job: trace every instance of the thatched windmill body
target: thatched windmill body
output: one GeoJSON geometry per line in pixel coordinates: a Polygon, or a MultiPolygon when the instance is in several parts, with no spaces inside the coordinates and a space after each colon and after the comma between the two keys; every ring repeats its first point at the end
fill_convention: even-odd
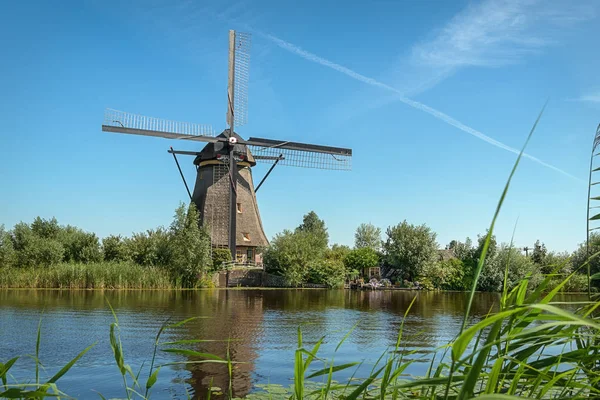
{"type": "Polygon", "coordinates": [[[173,150],[172,146],[168,151],[173,155],[189,196],[200,212],[201,222],[210,228],[212,246],[229,248],[234,259],[253,261],[256,256],[256,248],[266,246],[268,241],[264,232],[256,198],[256,192],[276,165],[282,165],[335,170],[351,170],[352,149],[252,137],[244,139],[234,131],[234,126],[243,126],[247,120],[248,90],[250,51],[250,34],[229,31],[229,53],[227,119],[228,128],[217,136],[211,126],[172,121],[106,109],[102,131],[202,142],[208,143],[200,152],[173,150]],[[197,174],[193,192],[190,191],[177,159],[176,154],[193,155],[197,174]],[[271,167],[255,189],[251,169],[258,162],[272,163],[271,167]]]}

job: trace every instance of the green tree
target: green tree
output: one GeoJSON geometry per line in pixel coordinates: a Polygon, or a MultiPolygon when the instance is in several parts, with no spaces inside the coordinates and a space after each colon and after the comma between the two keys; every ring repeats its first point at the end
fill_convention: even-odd
{"type": "Polygon", "coordinates": [[[364,268],[378,267],[380,261],[378,253],[372,248],[368,247],[363,247],[361,248],[357,248],[349,252],[344,260],[344,264],[348,272],[354,271],[359,271],[361,274],[364,268]]]}
{"type": "Polygon", "coordinates": [[[93,233],[86,232],[78,228],[68,225],[59,231],[57,238],[61,243],[65,249],[64,258],[64,262],[79,262],[83,263],[98,262],[103,259],[99,238],[93,233]]]}
{"type": "Polygon", "coordinates": [[[31,229],[33,233],[37,236],[41,238],[53,239],[57,239],[62,230],[61,226],[58,223],[57,219],[53,217],[49,220],[43,219],[38,216],[34,220],[31,225],[31,229]]]}
{"type": "Polygon", "coordinates": [[[345,258],[351,250],[349,246],[343,245],[335,244],[331,246],[331,248],[325,253],[325,258],[329,260],[334,260],[343,262],[345,258]]]}
{"type": "Polygon", "coordinates": [[[455,256],[463,262],[470,259],[474,257],[474,250],[471,239],[467,237],[464,243],[456,240],[452,240],[448,245],[448,249],[452,250],[455,256]]]}
{"type": "Polygon", "coordinates": [[[16,262],[16,252],[15,252],[10,232],[6,231],[3,225],[0,224],[0,267],[8,267],[13,266],[16,262]]]}
{"type": "Polygon", "coordinates": [[[14,249],[16,253],[16,265],[23,267],[47,267],[58,263],[62,261],[64,254],[64,247],[58,240],[47,237],[41,237],[35,234],[28,224],[20,222],[13,229],[12,241],[14,249]]]}
{"type": "Polygon", "coordinates": [[[547,267],[548,267],[546,258],[548,253],[545,244],[540,242],[539,240],[536,240],[533,250],[531,258],[533,262],[542,272],[546,274],[550,272],[547,267]]]}
{"type": "Polygon", "coordinates": [[[131,259],[131,255],[129,254],[129,250],[126,242],[121,235],[109,235],[102,240],[102,244],[103,256],[105,261],[115,261],[119,262],[123,261],[127,261],[131,259]]]}
{"type": "Polygon", "coordinates": [[[436,261],[437,251],[436,234],[428,227],[424,224],[418,226],[407,223],[405,219],[403,222],[395,226],[388,228],[386,232],[387,238],[384,247],[386,262],[390,267],[399,271],[403,279],[413,281],[416,277],[421,276],[426,267],[436,261]]]}
{"type": "Polygon", "coordinates": [[[381,229],[377,227],[370,223],[361,223],[358,227],[355,233],[355,248],[370,248],[376,251],[380,251],[382,244],[381,233],[381,229]]]}
{"type": "Polygon", "coordinates": [[[447,260],[442,260],[431,264],[425,268],[424,277],[430,280],[435,289],[450,290],[464,290],[466,289],[464,277],[465,272],[463,262],[457,258],[452,258],[447,260]]]}
{"type": "Polygon", "coordinates": [[[283,232],[276,235],[271,242],[271,244],[264,254],[263,262],[267,272],[284,276],[290,284],[297,286],[305,282],[312,266],[317,262],[323,259],[323,251],[319,248],[322,244],[310,231],[304,230],[297,230],[293,232],[285,229],[283,232]]]}
{"type": "Polygon", "coordinates": [[[329,235],[324,221],[320,219],[314,211],[310,211],[308,214],[304,215],[302,224],[299,225],[296,229],[297,232],[302,232],[309,233],[312,237],[312,241],[314,242],[315,250],[318,250],[320,252],[324,252],[327,248],[329,239],[329,235]]]}
{"type": "Polygon", "coordinates": [[[187,209],[183,203],[176,209],[174,219],[170,227],[170,232],[171,268],[174,273],[181,278],[183,286],[188,287],[194,287],[199,279],[201,274],[205,273],[212,264],[212,260],[210,256],[210,236],[207,230],[199,225],[199,215],[195,205],[192,202],[187,209]]]}
{"type": "Polygon", "coordinates": [[[170,233],[161,226],[156,229],[150,229],[145,232],[135,233],[129,238],[125,240],[127,252],[135,263],[144,266],[168,266],[171,262],[171,252],[170,233]]]}
{"type": "Polygon", "coordinates": [[[317,260],[310,264],[308,275],[308,282],[321,284],[325,284],[331,288],[339,288],[343,287],[346,277],[346,270],[342,261],[335,259],[329,259],[325,259],[317,260]]]}

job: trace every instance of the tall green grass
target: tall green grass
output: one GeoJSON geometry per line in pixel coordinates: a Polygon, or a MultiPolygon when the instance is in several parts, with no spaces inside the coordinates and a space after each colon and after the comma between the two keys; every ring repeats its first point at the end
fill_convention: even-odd
{"type": "MultiPolygon", "coordinates": [[[[335,379],[339,371],[355,369],[360,362],[335,364],[335,355],[351,332],[338,344],[331,359],[322,358],[319,353],[323,338],[310,348],[306,348],[301,329],[298,330],[298,345],[291,362],[294,366],[293,384],[288,387],[273,385],[261,385],[261,390],[247,396],[248,399],[394,399],[517,399],[524,398],[547,399],[600,399],[600,320],[598,316],[599,300],[590,296],[589,301],[571,304],[575,311],[565,311],[563,303],[555,302],[555,297],[575,275],[576,271],[556,284],[556,274],[551,274],[533,288],[528,278],[523,279],[515,288],[508,290],[505,279],[499,310],[478,321],[471,321],[470,310],[477,282],[485,263],[487,248],[497,219],[523,151],[521,151],[503,191],[491,223],[488,236],[478,264],[462,326],[455,339],[447,344],[424,354],[409,351],[404,347],[403,321],[395,345],[381,355],[368,375],[341,381],[335,379]],[[406,376],[405,372],[414,362],[428,361],[429,367],[425,376],[412,378],[406,376]]],[[[193,358],[178,364],[201,363],[218,363],[228,365],[230,384],[226,394],[232,398],[231,384],[233,363],[227,350],[227,358],[180,347],[187,345],[201,343],[203,339],[161,343],[160,334],[171,325],[164,324],[157,336],[149,374],[144,386],[140,383],[139,374],[134,374],[132,368],[125,364],[122,345],[118,336],[118,320],[115,313],[115,321],[110,327],[110,341],[117,365],[123,377],[124,392],[127,398],[148,398],[162,366],[155,367],[154,361],[157,350],[193,358]]],[[[40,384],[37,372],[34,384],[7,383],[8,372],[17,360],[12,359],[0,365],[0,397],[18,398],[37,397],[61,393],[55,383],[87,349],[49,381],[40,384]]],[[[527,139],[531,137],[540,118],[539,116],[527,139]]],[[[206,395],[201,397],[210,398],[212,391],[210,387],[206,395]]],[[[599,256],[600,252],[591,256],[588,261],[599,256]]],[[[410,313],[410,306],[403,318],[410,313]]]]}
{"type": "Polygon", "coordinates": [[[78,264],[64,263],[53,266],[41,268],[0,268],[0,288],[48,288],[71,289],[168,289],[181,287],[165,268],[139,266],[133,263],[117,262],[102,262],[104,263],[78,264]]]}

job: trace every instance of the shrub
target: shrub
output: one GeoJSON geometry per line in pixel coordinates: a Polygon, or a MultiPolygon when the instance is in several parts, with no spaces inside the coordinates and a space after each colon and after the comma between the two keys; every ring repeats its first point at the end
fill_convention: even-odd
{"type": "Polygon", "coordinates": [[[93,233],[89,233],[77,228],[68,225],[59,232],[58,239],[63,245],[65,249],[64,260],[66,262],[88,263],[93,262],[99,262],[103,258],[98,237],[93,233]]]}
{"type": "Polygon", "coordinates": [[[281,233],[276,235],[272,241],[270,246],[265,252],[263,261],[267,272],[279,275],[284,276],[291,285],[297,286],[303,283],[308,275],[311,265],[322,259],[321,244],[319,238],[315,239],[311,232],[307,231],[298,231],[293,232],[285,230],[281,233]]]}
{"type": "Polygon", "coordinates": [[[309,269],[308,278],[309,283],[325,284],[331,288],[338,288],[343,287],[346,277],[346,270],[343,263],[337,260],[326,259],[324,260],[320,260],[312,264],[309,269]]]}
{"type": "Polygon", "coordinates": [[[9,232],[5,231],[4,225],[0,225],[0,267],[8,267],[13,266],[16,262],[16,252],[15,252],[11,236],[9,232]]]}
{"type": "Polygon", "coordinates": [[[230,262],[232,258],[230,250],[227,248],[216,248],[212,250],[212,262],[213,270],[218,271],[223,269],[223,263],[230,262]]]}
{"type": "Polygon", "coordinates": [[[117,261],[115,262],[127,261],[131,259],[127,245],[124,239],[119,235],[110,235],[102,240],[102,244],[103,256],[105,261],[117,261]]]}
{"type": "MultiPolygon", "coordinates": [[[[430,266],[426,267],[424,276],[429,278],[434,288],[446,290],[462,290],[466,289],[464,282],[464,266],[462,261],[455,258],[454,258],[433,263],[430,266]]],[[[423,276],[419,279],[422,280],[423,276]]]]}
{"type": "Polygon", "coordinates": [[[407,223],[406,220],[395,226],[388,228],[386,233],[387,239],[384,244],[384,248],[386,255],[386,262],[390,267],[399,271],[403,279],[414,280],[414,278],[423,274],[424,269],[435,261],[437,248],[436,235],[430,228],[425,225],[416,226],[407,223]]]}
{"type": "Polygon", "coordinates": [[[379,256],[374,248],[368,247],[363,247],[352,250],[348,253],[344,260],[344,264],[348,272],[354,270],[361,271],[365,268],[375,267],[379,265],[379,256]]]}
{"type": "Polygon", "coordinates": [[[201,274],[207,271],[209,266],[213,265],[210,256],[210,236],[206,228],[199,226],[199,215],[195,205],[192,203],[186,208],[182,203],[176,210],[174,219],[170,227],[170,232],[171,268],[174,274],[181,277],[183,286],[190,287],[194,287],[201,274]]]}

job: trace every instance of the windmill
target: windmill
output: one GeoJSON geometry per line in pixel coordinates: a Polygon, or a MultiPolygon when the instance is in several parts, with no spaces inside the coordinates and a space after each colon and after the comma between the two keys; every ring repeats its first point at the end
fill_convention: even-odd
{"type": "Polygon", "coordinates": [[[180,122],[138,115],[111,109],[105,111],[102,130],[108,132],[140,135],[179,140],[187,140],[207,143],[200,152],[174,150],[171,146],[168,151],[174,158],[190,199],[199,210],[201,222],[210,228],[212,247],[230,248],[233,261],[240,255],[235,249],[246,249],[248,258],[256,257],[256,248],[266,246],[268,242],[263,229],[255,194],[276,165],[280,165],[346,171],[351,169],[352,149],[253,137],[244,140],[233,128],[242,126],[247,122],[248,102],[248,90],[251,38],[250,34],[230,30],[226,122],[229,127],[217,136],[210,125],[180,122]],[[190,191],[176,156],[178,154],[195,156],[196,178],[194,190],[190,191]],[[258,186],[254,187],[251,169],[257,162],[273,164],[258,186]]]}

